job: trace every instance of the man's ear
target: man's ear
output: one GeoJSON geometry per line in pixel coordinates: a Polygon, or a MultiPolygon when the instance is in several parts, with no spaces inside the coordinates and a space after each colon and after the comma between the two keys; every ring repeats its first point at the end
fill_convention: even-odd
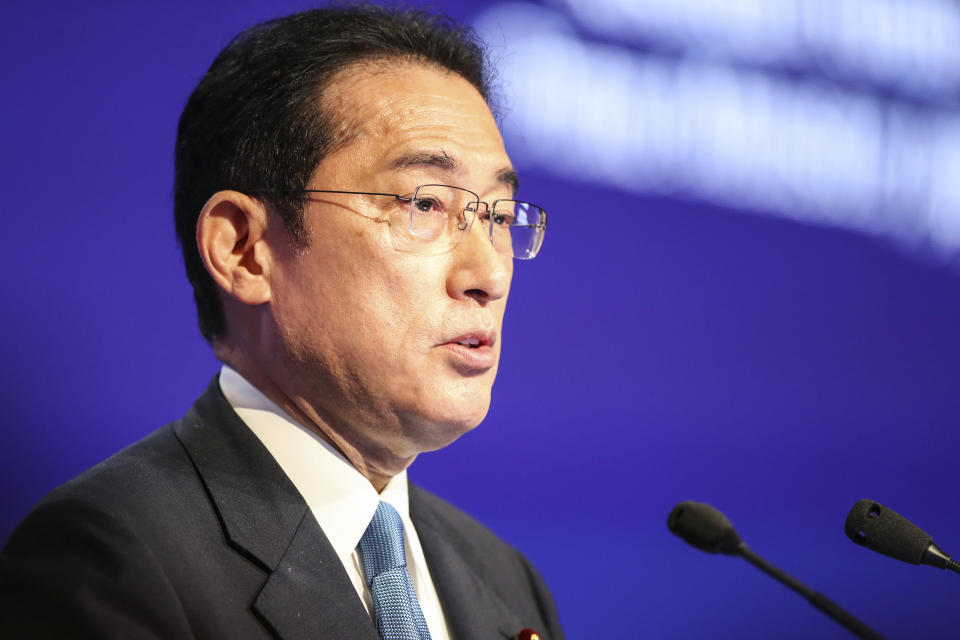
{"type": "Polygon", "coordinates": [[[240,192],[227,190],[215,193],[205,204],[198,218],[196,229],[196,239],[199,252],[206,269],[220,288],[240,302],[250,305],[262,304],[272,299],[269,276],[272,253],[266,242],[266,234],[268,219],[266,207],[258,201],[240,192]]]}

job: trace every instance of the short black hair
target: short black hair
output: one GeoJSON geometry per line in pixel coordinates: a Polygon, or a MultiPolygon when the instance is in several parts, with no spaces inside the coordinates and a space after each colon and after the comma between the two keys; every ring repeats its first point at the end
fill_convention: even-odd
{"type": "Polygon", "coordinates": [[[197,249],[195,235],[198,215],[208,198],[219,190],[270,189],[256,194],[282,221],[295,242],[306,245],[303,217],[307,184],[314,169],[324,157],[348,141],[349,135],[342,117],[323,108],[322,93],[335,74],[356,63],[401,60],[435,65],[464,77],[488,103],[492,102],[484,50],[474,31],[446,17],[415,9],[391,9],[361,3],[305,11],[259,24],[239,33],[218,56],[189,98],[179,121],[175,152],[174,208],[176,231],[196,303],[201,334],[209,341],[226,334],[226,323],[219,288],[207,272],[197,249]]]}

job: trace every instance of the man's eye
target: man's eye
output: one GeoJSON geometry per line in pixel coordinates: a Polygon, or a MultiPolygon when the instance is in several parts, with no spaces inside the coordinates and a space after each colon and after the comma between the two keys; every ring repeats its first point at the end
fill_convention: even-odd
{"type": "Polygon", "coordinates": [[[433,213],[442,211],[442,206],[436,199],[428,197],[419,197],[414,201],[414,205],[417,211],[421,213],[433,213]]]}
{"type": "Polygon", "coordinates": [[[507,213],[495,212],[486,217],[492,220],[493,223],[499,226],[512,226],[514,219],[514,215],[507,213]]]}

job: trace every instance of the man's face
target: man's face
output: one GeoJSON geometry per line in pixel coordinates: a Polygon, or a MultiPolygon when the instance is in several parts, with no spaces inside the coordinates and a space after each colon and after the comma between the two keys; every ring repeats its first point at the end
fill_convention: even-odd
{"type": "MultiPolygon", "coordinates": [[[[306,251],[287,250],[274,274],[271,308],[282,346],[275,355],[285,376],[282,387],[298,407],[365,448],[376,447],[400,458],[444,446],[480,422],[487,412],[501,346],[501,327],[512,274],[512,258],[496,252],[478,220],[450,251],[426,254],[396,250],[388,212],[409,207],[389,197],[313,193],[304,213],[310,245],[306,251]],[[478,347],[457,344],[466,341],[480,342],[478,347]]],[[[342,113],[360,132],[346,145],[328,156],[317,166],[308,188],[411,195],[417,184],[444,184],[470,189],[486,202],[511,197],[510,162],[491,112],[475,88],[460,76],[420,64],[394,62],[372,71],[361,64],[343,72],[327,91],[324,104],[342,113]]]]}

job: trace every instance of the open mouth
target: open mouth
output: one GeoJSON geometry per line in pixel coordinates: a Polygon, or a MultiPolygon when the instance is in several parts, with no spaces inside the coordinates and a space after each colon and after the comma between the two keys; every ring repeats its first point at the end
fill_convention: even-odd
{"type": "Polygon", "coordinates": [[[493,335],[480,332],[475,333],[470,333],[458,336],[450,340],[447,344],[460,346],[473,350],[488,348],[493,346],[495,339],[493,335]]]}
{"type": "Polygon", "coordinates": [[[494,333],[477,332],[464,334],[453,338],[442,344],[448,349],[447,353],[452,357],[456,367],[460,368],[462,373],[466,373],[471,375],[488,370],[496,365],[497,354],[493,346],[497,340],[494,333]]]}

